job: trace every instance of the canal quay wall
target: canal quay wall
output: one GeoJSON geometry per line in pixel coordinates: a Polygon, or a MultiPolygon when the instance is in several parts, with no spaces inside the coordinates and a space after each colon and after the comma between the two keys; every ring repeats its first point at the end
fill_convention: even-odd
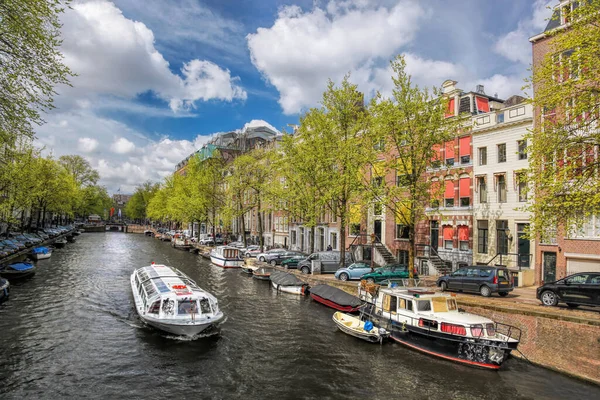
{"type": "MultiPolygon", "coordinates": [[[[559,308],[548,308],[541,305],[518,303],[499,302],[497,298],[486,298],[475,296],[465,296],[457,295],[457,302],[461,308],[468,312],[486,317],[498,322],[514,326],[522,330],[522,334],[519,349],[523,354],[513,351],[513,356],[525,359],[535,364],[581,379],[600,385],[600,313],[559,308]]],[[[343,282],[335,279],[330,275],[305,275],[298,272],[285,270],[295,274],[310,285],[325,284],[341,289],[353,295],[358,295],[358,282],[343,282]]],[[[420,282],[425,287],[435,287],[435,279],[425,279],[420,282]]]]}

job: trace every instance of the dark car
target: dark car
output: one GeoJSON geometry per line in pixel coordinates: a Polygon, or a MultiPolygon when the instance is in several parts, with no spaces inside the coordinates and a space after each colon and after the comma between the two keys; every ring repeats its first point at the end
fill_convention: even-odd
{"type": "Polygon", "coordinates": [[[441,287],[442,291],[448,290],[452,290],[468,292],[477,292],[486,297],[490,297],[494,292],[503,297],[513,290],[513,285],[510,273],[506,267],[481,265],[470,266],[462,267],[451,274],[440,277],[437,281],[437,286],[441,287]]]}
{"type": "Polygon", "coordinates": [[[301,261],[305,260],[308,257],[305,255],[296,255],[281,261],[281,266],[285,268],[286,269],[295,269],[301,261]]]}
{"type": "Polygon", "coordinates": [[[547,283],[537,288],[536,297],[546,306],[557,306],[559,302],[564,302],[570,307],[576,307],[580,305],[595,306],[600,306],[600,273],[596,272],[584,272],[568,276],[555,282],[547,283]]]}
{"type": "Polygon", "coordinates": [[[264,255],[265,261],[274,266],[282,263],[282,261],[295,256],[301,256],[303,260],[309,256],[300,252],[290,251],[285,252],[269,253],[264,255]]]}
{"type": "MultiPolygon", "coordinates": [[[[407,265],[401,264],[391,264],[393,265],[388,265],[375,269],[374,272],[369,272],[363,275],[360,279],[372,283],[378,283],[387,282],[399,279],[406,279],[410,278],[410,272],[407,265]]],[[[416,271],[413,271],[413,278],[418,278],[416,271]]]]}

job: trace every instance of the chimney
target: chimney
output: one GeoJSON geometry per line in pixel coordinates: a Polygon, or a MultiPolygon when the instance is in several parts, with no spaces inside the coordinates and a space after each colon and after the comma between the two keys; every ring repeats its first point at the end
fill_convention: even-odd
{"type": "Polygon", "coordinates": [[[476,86],[476,93],[481,94],[485,94],[484,89],[484,85],[479,84],[479,85],[476,86]]]}

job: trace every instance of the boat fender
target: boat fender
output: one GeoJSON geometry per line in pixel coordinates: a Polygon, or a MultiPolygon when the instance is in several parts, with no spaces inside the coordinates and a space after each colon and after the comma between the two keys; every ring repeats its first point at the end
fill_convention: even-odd
{"type": "Polygon", "coordinates": [[[307,285],[302,285],[301,289],[301,293],[302,295],[306,295],[310,293],[309,290],[309,286],[307,285]]]}
{"type": "Polygon", "coordinates": [[[364,325],[364,330],[368,332],[372,330],[373,328],[373,323],[370,321],[366,321],[364,325]]]}

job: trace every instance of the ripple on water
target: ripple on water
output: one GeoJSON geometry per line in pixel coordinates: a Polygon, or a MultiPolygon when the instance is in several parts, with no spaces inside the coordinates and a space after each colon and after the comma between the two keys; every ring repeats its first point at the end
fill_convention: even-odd
{"type": "Polygon", "coordinates": [[[339,332],[331,320],[333,311],[306,298],[273,291],[268,282],[259,281],[236,270],[224,270],[193,254],[173,249],[170,245],[145,236],[114,233],[88,233],[80,236],[77,242],[55,251],[50,259],[38,263],[38,272],[31,280],[15,284],[9,301],[0,306],[0,332],[3,340],[0,349],[0,398],[99,397],[107,398],[176,397],[268,399],[329,398],[409,399],[438,398],[600,398],[599,389],[517,360],[509,360],[504,371],[497,373],[473,369],[429,357],[394,344],[372,345],[339,332]],[[191,339],[176,337],[145,326],[135,314],[128,279],[133,270],[153,262],[177,266],[205,289],[214,294],[227,318],[216,335],[191,339]]]}

